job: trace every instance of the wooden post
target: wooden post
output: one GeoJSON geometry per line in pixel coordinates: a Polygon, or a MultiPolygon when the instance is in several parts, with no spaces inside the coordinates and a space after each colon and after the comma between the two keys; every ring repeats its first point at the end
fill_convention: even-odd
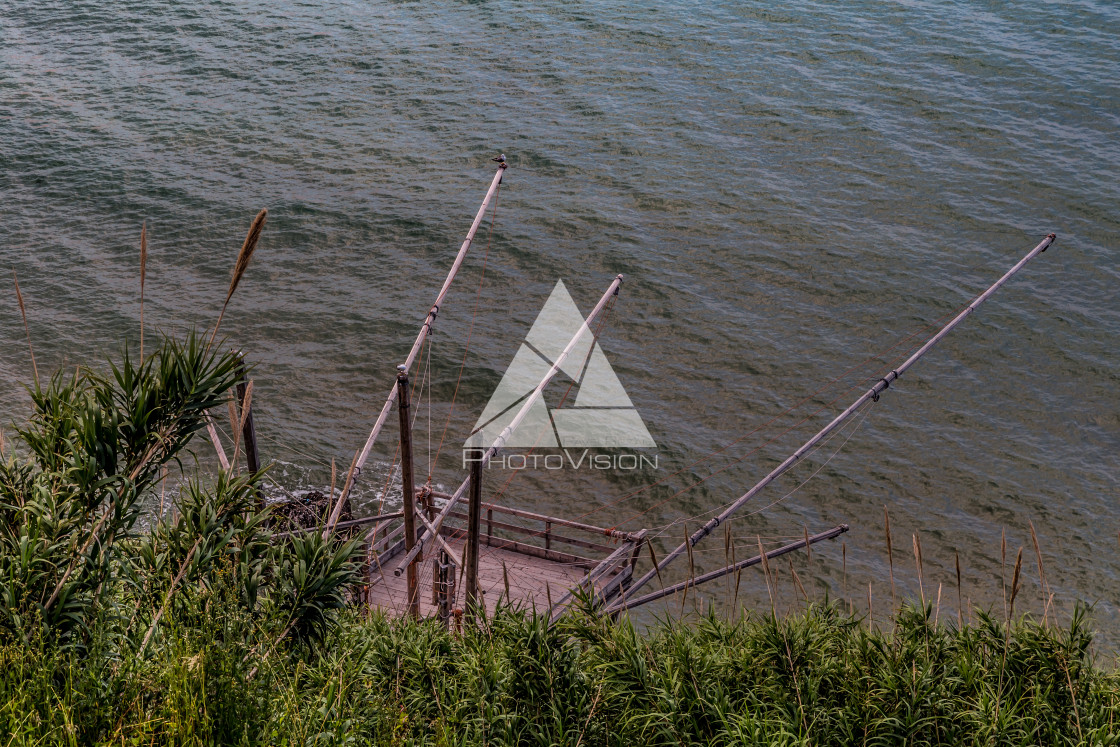
{"type": "Polygon", "coordinates": [[[466,586],[465,593],[467,611],[473,620],[476,608],[481,608],[481,600],[478,593],[478,568],[480,539],[482,463],[483,449],[473,449],[469,452],[472,459],[470,467],[470,485],[466,553],[464,573],[466,586]]]}
{"type": "MultiPolygon", "coordinates": [[[[398,394],[397,398],[400,428],[400,443],[402,480],[403,516],[405,528],[404,537],[406,550],[412,550],[416,542],[415,495],[411,430],[409,379],[406,366],[400,365],[397,380],[398,394]]],[[[423,555],[422,550],[407,567],[407,611],[418,620],[420,616],[418,577],[418,565],[423,555]]]]}
{"type": "MultiPolygon", "coordinates": [[[[244,361],[244,354],[238,350],[239,363],[238,367],[239,381],[237,385],[237,395],[239,404],[240,416],[244,424],[242,438],[244,445],[248,470],[251,474],[260,471],[260,463],[251,402],[247,411],[245,410],[248,381],[247,370],[244,361]]],[[[259,508],[263,509],[263,495],[258,491],[258,498],[259,508]]]]}
{"type": "Polygon", "coordinates": [[[436,591],[438,615],[445,628],[450,629],[451,612],[452,580],[454,576],[454,567],[450,561],[450,557],[445,550],[441,549],[438,558],[436,570],[436,576],[437,582],[436,591]]]}
{"type": "Polygon", "coordinates": [[[366,582],[364,606],[368,608],[372,607],[372,589],[374,581],[374,568],[373,570],[375,552],[374,546],[380,527],[376,527],[371,533],[367,534],[365,558],[366,582]]]}

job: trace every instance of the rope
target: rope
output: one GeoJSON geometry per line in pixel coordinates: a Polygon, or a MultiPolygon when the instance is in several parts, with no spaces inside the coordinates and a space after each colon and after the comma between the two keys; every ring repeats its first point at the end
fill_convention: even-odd
{"type": "MultiPolygon", "coordinates": [[[[428,426],[427,431],[428,471],[428,476],[426,484],[430,484],[433,470],[432,449],[432,433],[431,416],[432,412],[431,393],[433,387],[429,385],[427,389],[428,398],[427,403],[428,426]]],[[[430,384],[431,368],[431,346],[433,342],[433,336],[429,335],[428,339],[429,351],[426,361],[426,367],[424,377],[430,384]]]]}

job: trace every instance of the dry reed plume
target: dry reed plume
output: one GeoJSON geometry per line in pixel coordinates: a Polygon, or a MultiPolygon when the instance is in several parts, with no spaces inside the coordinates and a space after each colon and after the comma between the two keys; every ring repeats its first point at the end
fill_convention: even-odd
{"type": "Polygon", "coordinates": [[[209,345],[212,345],[219,329],[229,302],[245,273],[258,244],[262,229],[267,219],[268,209],[262,209],[253,220],[236,260],[230,284],[220,313],[212,334],[209,345]]]}
{"type": "Polygon", "coordinates": [[[26,312],[23,298],[15,270],[13,270],[13,277],[17,299],[24,325],[32,363],[36,388],[39,388],[39,377],[37,369],[37,365],[32,346],[26,312]]]}

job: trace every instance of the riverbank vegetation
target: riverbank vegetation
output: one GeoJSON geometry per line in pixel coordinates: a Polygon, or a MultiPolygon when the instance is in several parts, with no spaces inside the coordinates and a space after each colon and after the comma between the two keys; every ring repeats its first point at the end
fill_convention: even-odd
{"type": "Polygon", "coordinates": [[[108,628],[91,631],[89,645],[80,650],[38,637],[0,647],[0,729],[6,744],[495,745],[1046,744],[1116,744],[1117,676],[1094,669],[1087,658],[1088,634],[1080,618],[1062,631],[1019,622],[1009,630],[988,617],[962,632],[935,626],[919,608],[903,610],[890,633],[868,628],[826,606],[788,618],[750,617],[734,623],[708,616],[689,624],[667,623],[638,634],[631,626],[576,613],[551,630],[542,618],[507,611],[480,629],[451,634],[436,625],[342,612],[321,640],[287,640],[266,654],[274,639],[246,609],[232,582],[233,574],[218,572],[211,588],[193,590],[168,618],[162,642],[142,653],[108,628]]]}
{"type": "Polygon", "coordinates": [[[346,606],[360,577],[357,542],[325,537],[319,530],[282,536],[269,529],[269,510],[257,500],[261,474],[222,472],[212,478],[193,477],[147,524],[138,521],[142,506],[155,504],[168,468],[179,468],[190,438],[205,427],[206,411],[222,407],[239,374],[237,356],[214,354],[203,336],[164,341],[143,361],[125,355],[105,372],[83,369],[32,389],[33,414],[14,442],[5,445],[0,478],[0,745],[81,744],[387,745],[1111,744],[1116,744],[1120,678],[1092,665],[1091,635],[1081,611],[1064,627],[979,616],[963,629],[937,622],[932,607],[904,607],[888,627],[873,627],[827,603],[787,616],[749,615],[733,622],[710,615],[639,629],[578,607],[553,627],[534,614],[507,609],[477,628],[447,632],[436,623],[393,620],[346,606]]]}

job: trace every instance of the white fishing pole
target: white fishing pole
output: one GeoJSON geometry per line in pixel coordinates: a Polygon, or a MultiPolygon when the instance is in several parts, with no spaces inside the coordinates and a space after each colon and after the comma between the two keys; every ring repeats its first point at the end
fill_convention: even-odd
{"type": "MultiPolygon", "coordinates": [[[[606,306],[612,297],[617,294],[624,276],[620,273],[614,279],[600,300],[528,397],[515,416],[480,457],[481,467],[485,468],[493,456],[502,448],[542,395],[544,389],[559,370],[570,353],[578,344],[585,334],[590,334],[590,326],[606,306]]],[[[430,535],[438,534],[444,520],[456,504],[461,500],[470,484],[469,475],[448,500],[435,520],[431,522],[431,527],[423,532],[417,542],[394,571],[395,575],[399,576],[421,551],[424,539],[430,535]]]]}
{"type": "MultiPolygon", "coordinates": [[[[404,363],[406,373],[410,370],[433,325],[451,285],[464,260],[487,209],[502,180],[507,165],[504,155],[498,158],[499,164],[490,186],[441,288],[422,325],[419,333],[404,363]]],[[[395,382],[390,391],[368,437],[359,455],[327,522],[327,532],[336,523],[354,482],[360,474],[397,398],[397,388],[395,382]]]]}
{"type": "Polygon", "coordinates": [[[764,488],[788,470],[825,437],[843,423],[868,401],[877,401],[881,393],[885,390],[927,352],[949,333],[1030,261],[1049,247],[1057,237],[1051,233],[998,280],[969,304],[960,314],[943,327],[901,365],[891,371],[760,481],[718,515],[710,520],[664,558],[652,569],[635,582],[607,609],[610,613],[625,608],[627,602],[637,591],[648,583],[678,557],[707,536],[725,520],[749,501],[764,488]]]}

